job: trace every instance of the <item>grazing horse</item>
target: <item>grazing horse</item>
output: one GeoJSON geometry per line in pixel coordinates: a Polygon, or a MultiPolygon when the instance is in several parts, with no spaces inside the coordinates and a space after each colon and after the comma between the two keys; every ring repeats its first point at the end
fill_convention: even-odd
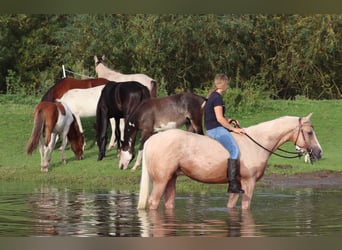
{"type": "MultiPolygon", "coordinates": [[[[174,208],[175,203],[176,181],[178,175],[185,175],[194,180],[205,183],[228,183],[226,164],[229,154],[220,143],[209,137],[196,134],[177,129],[173,129],[167,131],[155,134],[147,140],[144,147],[143,156],[142,173],[138,206],[139,209],[145,209],[148,201],[149,209],[157,209],[161,198],[164,194],[164,204],[165,208],[174,208]],[[150,179],[152,180],[153,188],[148,200],[150,179]]],[[[286,116],[245,128],[247,135],[233,134],[240,149],[240,173],[242,188],[245,192],[242,196],[242,209],[249,209],[256,182],[263,176],[268,160],[272,153],[279,147],[286,142],[290,141],[310,154],[312,160],[316,160],[320,159],[323,153],[310,120],[312,113],[302,118],[290,116],[286,116]]],[[[230,193],[227,207],[232,208],[236,206],[239,194],[230,193]]]]}
{"type": "Polygon", "coordinates": [[[206,98],[197,95],[192,93],[183,93],[161,98],[153,98],[144,100],[139,106],[127,119],[125,125],[124,139],[120,153],[119,169],[127,169],[128,165],[134,156],[134,147],[138,131],[141,131],[140,146],[138,156],[134,166],[131,170],[135,171],[141,163],[142,152],[145,141],[154,133],[172,128],[178,128],[184,125],[186,125],[188,131],[198,133],[203,135],[202,121],[203,113],[203,108],[206,102],[206,98]]]}
{"type": "MultiPolygon", "coordinates": [[[[109,80],[102,78],[77,79],[72,77],[68,77],[60,80],[51,87],[44,95],[40,101],[48,101],[53,102],[57,99],[63,99],[62,97],[66,94],[71,90],[76,89],[84,89],[85,92],[86,89],[93,88],[99,86],[103,86],[109,82],[109,80]]],[[[115,122],[111,118],[112,134],[111,139],[108,148],[115,147],[115,142],[116,140],[114,130],[115,132],[115,122]]],[[[76,118],[80,127],[81,132],[84,133],[80,117],[84,117],[82,115],[78,116],[76,114],[76,118]]],[[[90,102],[98,101],[98,97],[97,99],[89,99],[90,102]]],[[[84,110],[89,106],[85,105],[84,110]]],[[[79,98],[75,96],[75,101],[79,98]]],[[[84,93],[81,94],[84,98],[84,93]]],[[[73,93],[72,95],[76,95],[76,93],[73,93]]],[[[84,91],[75,91],[78,92],[82,92],[84,91]]],[[[74,112],[76,109],[71,110],[74,112]]],[[[95,117],[95,111],[94,114],[95,117]]]]}
{"type": "Polygon", "coordinates": [[[120,82],[127,82],[134,81],[138,82],[147,87],[150,92],[150,96],[153,97],[157,97],[157,85],[155,81],[150,77],[144,74],[123,74],[107,67],[107,66],[104,62],[105,58],[104,54],[102,57],[97,57],[95,54],[94,58],[95,66],[95,70],[96,72],[98,77],[105,78],[111,81],[120,82]]]}
{"type": "Polygon", "coordinates": [[[55,146],[57,133],[62,139],[62,162],[66,164],[65,155],[65,147],[67,143],[67,138],[77,159],[83,159],[84,143],[84,135],[80,132],[78,124],[69,108],[65,104],[58,102],[41,102],[35,107],[34,114],[34,125],[31,136],[27,145],[27,154],[32,155],[32,153],[39,145],[39,149],[41,157],[41,172],[48,172],[48,166],[50,162],[52,153],[55,146]],[[45,135],[45,141],[44,138],[44,133],[45,135]]]}
{"type": "MultiPolygon", "coordinates": [[[[131,81],[133,82],[115,83],[108,83],[103,89],[101,93],[97,107],[96,116],[96,139],[99,150],[98,160],[102,160],[105,155],[105,147],[107,140],[107,132],[108,122],[110,118],[114,118],[116,125],[115,134],[116,138],[121,138],[120,135],[119,122],[121,118],[127,118],[142,101],[147,98],[150,98],[150,94],[147,88],[141,84],[137,82],[131,81]]],[[[120,149],[120,140],[118,140],[118,149],[120,149]]]]}

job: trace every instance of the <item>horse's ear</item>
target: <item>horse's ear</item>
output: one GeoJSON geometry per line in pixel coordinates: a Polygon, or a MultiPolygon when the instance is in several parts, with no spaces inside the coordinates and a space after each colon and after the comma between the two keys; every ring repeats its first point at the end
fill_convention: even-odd
{"type": "Polygon", "coordinates": [[[312,112],[306,116],[305,118],[308,122],[313,114],[312,112]]]}

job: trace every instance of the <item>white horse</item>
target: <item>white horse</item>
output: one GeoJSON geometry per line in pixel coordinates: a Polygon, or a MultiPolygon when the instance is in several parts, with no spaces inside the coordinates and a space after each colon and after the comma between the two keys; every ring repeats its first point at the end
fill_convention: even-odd
{"type": "MultiPolygon", "coordinates": [[[[83,89],[71,89],[66,92],[60,99],[60,101],[68,105],[69,108],[74,115],[79,125],[80,129],[82,133],[84,132],[80,118],[83,117],[96,117],[96,112],[98,101],[100,97],[102,90],[105,85],[100,85],[95,87],[83,89]]],[[[110,119],[112,130],[112,134],[110,142],[107,149],[109,149],[115,146],[115,122],[113,118],[110,119]]],[[[123,141],[123,134],[121,139],[123,141]]]]}
{"type": "MultiPolygon", "coordinates": [[[[143,159],[138,208],[144,210],[148,204],[150,209],[157,209],[161,198],[164,197],[164,207],[171,210],[175,206],[176,186],[177,175],[185,175],[194,180],[206,183],[227,183],[227,159],[230,157],[228,151],[218,142],[210,137],[184,131],[177,129],[172,129],[164,132],[157,133],[148,139],[145,143],[143,151],[143,159]],[[152,183],[153,188],[150,194],[149,190],[152,183]]],[[[309,154],[312,160],[318,160],[322,157],[323,151],[317,138],[313,127],[310,122],[311,114],[305,117],[298,117],[286,116],[245,128],[247,135],[232,134],[240,147],[240,175],[242,188],[245,192],[242,196],[242,209],[249,209],[254,189],[257,181],[262,178],[269,158],[276,149],[286,142],[290,141],[309,154]]],[[[232,208],[236,206],[240,194],[230,193],[227,207],[232,208]]]]}
{"type": "Polygon", "coordinates": [[[66,164],[65,153],[65,148],[68,140],[70,142],[71,148],[74,152],[77,159],[83,159],[84,143],[84,135],[80,132],[79,127],[71,111],[65,103],[55,102],[41,102],[35,107],[34,114],[34,125],[27,147],[27,154],[31,155],[34,150],[39,146],[39,149],[41,157],[41,172],[48,172],[48,168],[51,158],[52,153],[56,143],[56,138],[58,134],[62,137],[62,162],[66,164]]]}
{"type": "Polygon", "coordinates": [[[148,76],[144,74],[139,73],[137,74],[123,74],[107,67],[104,62],[105,58],[104,54],[103,56],[99,58],[95,55],[94,58],[95,66],[95,70],[98,77],[107,79],[111,81],[120,82],[124,82],[135,81],[140,83],[148,88],[152,97],[157,97],[157,85],[155,80],[148,76]]]}

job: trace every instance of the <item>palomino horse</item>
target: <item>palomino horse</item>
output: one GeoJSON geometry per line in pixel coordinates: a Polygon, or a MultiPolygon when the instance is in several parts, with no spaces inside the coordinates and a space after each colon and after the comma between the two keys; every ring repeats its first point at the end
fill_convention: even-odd
{"type": "MultiPolygon", "coordinates": [[[[137,82],[131,81],[133,82],[115,83],[108,83],[103,89],[101,93],[97,107],[96,118],[96,139],[99,150],[98,160],[102,160],[105,155],[105,147],[107,140],[107,131],[108,123],[110,118],[114,118],[116,123],[115,134],[116,138],[121,138],[120,135],[119,122],[121,118],[127,118],[142,101],[147,98],[150,98],[150,94],[147,88],[141,84],[137,82]]],[[[120,149],[120,140],[118,140],[118,149],[120,149]]]]}
{"type": "MultiPolygon", "coordinates": [[[[68,77],[60,80],[51,87],[49,89],[44,95],[40,101],[46,101],[53,102],[59,99],[63,99],[62,97],[71,90],[76,89],[87,89],[99,86],[103,86],[109,82],[109,80],[102,78],[77,79],[72,77],[68,77]]],[[[115,127],[112,126],[115,125],[115,123],[111,121],[112,127],[112,136],[108,148],[115,147],[115,132],[114,134],[115,127]]],[[[82,133],[84,132],[80,118],[83,115],[77,116],[76,117],[82,133]]],[[[95,101],[91,95],[89,100],[91,102],[98,101],[98,97],[95,101]]],[[[78,98],[75,93],[72,94],[68,94],[69,96],[71,95],[75,97],[76,102],[78,98]]],[[[96,89],[89,91],[91,92],[86,95],[90,95],[98,89],[96,89]]],[[[71,111],[78,113],[74,107],[71,111]]],[[[89,105],[85,105],[87,106],[82,107],[83,109],[87,109],[89,105]]],[[[82,97],[86,94],[81,93],[82,97]]],[[[83,91],[79,90],[77,93],[83,91]]],[[[98,95],[101,93],[99,91],[98,95]]],[[[97,94],[95,93],[93,96],[97,94]]],[[[95,117],[95,111],[94,114],[95,117]]],[[[63,98],[66,99],[68,98],[63,98]]]]}
{"type": "Polygon", "coordinates": [[[84,142],[84,135],[80,132],[78,124],[69,108],[65,104],[58,102],[41,102],[35,107],[34,114],[34,125],[31,136],[27,145],[27,154],[31,155],[34,150],[39,146],[39,149],[41,157],[41,172],[48,172],[48,166],[50,162],[52,153],[55,146],[57,133],[62,139],[62,162],[66,164],[65,155],[65,147],[67,143],[67,138],[76,157],[79,160],[83,158],[84,142]],[[45,141],[44,138],[44,133],[45,135],[45,141]]]}
{"type": "Polygon", "coordinates": [[[94,58],[95,66],[95,70],[97,74],[98,77],[105,78],[111,81],[120,82],[128,82],[133,81],[138,82],[147,87],[150,92],[150,96],[153,97],[157,97],[157,85],[154,79],[144,74],[138,73],[140,74],[123,74],[119,72],[109,68],[104,63],[105,58],[104,54],[102,57],[97,57],[95,54],[94,58]]]}
{"type": "MultiPolygon", "coordinates": [[[[139,209],[145,209],[147,205],[147,200],[150,209],[157,209],[161,198],[164,194],[165,208],[174,208],[175,203],[176,181],[178,175],[185,175],[195,180],[205,183],[227,183],[227,160],[229,154],[220,143],[209,137],[187,132],[177,129],[173,129],[167,131],[155,134],[147,140],[144,147],[143,156],[142,173],[138,206],[139,209]],[[150,179],[152,179],[153,189],[148,200],[150,179]]],[[[311,155],[312,160],[317,160],[321,158],[322,154],[322,149],[316,137],[313,127],[310,122],[311,113],[308,116],[303,118],[287,116],[265,122],[246,128],[246,135],[233,134],[240,148],[240,171],[242,188],[245,192],[242,196],[242,209],[249,209],[256,182],[263,176],[268,160],[272,153],[279,147],[286,142],[291,141],[311,155]]],[[[232,208],[236,206],[240,194],[230,193],[227,207],[232,208]]]]}
{"type": "Polygon", "coordinates": [[[138,131],[141,131],[140,146],[138,156],[134,166],[131,170],[135,171],[141,163],[142,152],[145,141],[154,133],[172,128],[178,128],[184,125],[186,125],[188,131],[203,134],[202,122],[203,112],[203,108],[206,102],[206,98],[197,95],[192,93],[183,93],[161,98],[153,98],[144,100],[132,114],[127,119],[125,125],[124,139],[120,153],[119,169],[127,169],[129,163],[134,156],[134,149],[136,138],[138,131]]]}

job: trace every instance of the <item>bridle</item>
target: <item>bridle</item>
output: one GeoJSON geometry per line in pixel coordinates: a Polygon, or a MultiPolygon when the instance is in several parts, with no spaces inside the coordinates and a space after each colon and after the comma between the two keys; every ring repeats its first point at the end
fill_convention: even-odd
{"type": "MultiPolygon", "coordinates": [[[[275,149],[281,151],[288,154],[292,154],[292,156],[283,155],[269,149],[262,145],[245,132],[245,134],[246,136],[257,145],[266,151],[277,156],[284,158],[289,158],[287,159],[295,158],[299,158],[305,154],[301,151],[292,152],[279,148],[275,149]]],[[[300,134],[302,134],[305,145],[303,146],[306,147],[307,145],[303,129],[302,118],[299,118],[298,132],[297,135],[294,145],[297,146],[297,142],[299,138],[300,134]]],[[[231,123],[237,127],[241,128],[235,119],[231,119],[230,122],[231,123]]],[[[311,148],[308,152],[311,158],[312,153],[312,149],[311,148]]],[[[310,124],[307,124],[307,126],[309,126],[314,127],[310,124]]]]}

